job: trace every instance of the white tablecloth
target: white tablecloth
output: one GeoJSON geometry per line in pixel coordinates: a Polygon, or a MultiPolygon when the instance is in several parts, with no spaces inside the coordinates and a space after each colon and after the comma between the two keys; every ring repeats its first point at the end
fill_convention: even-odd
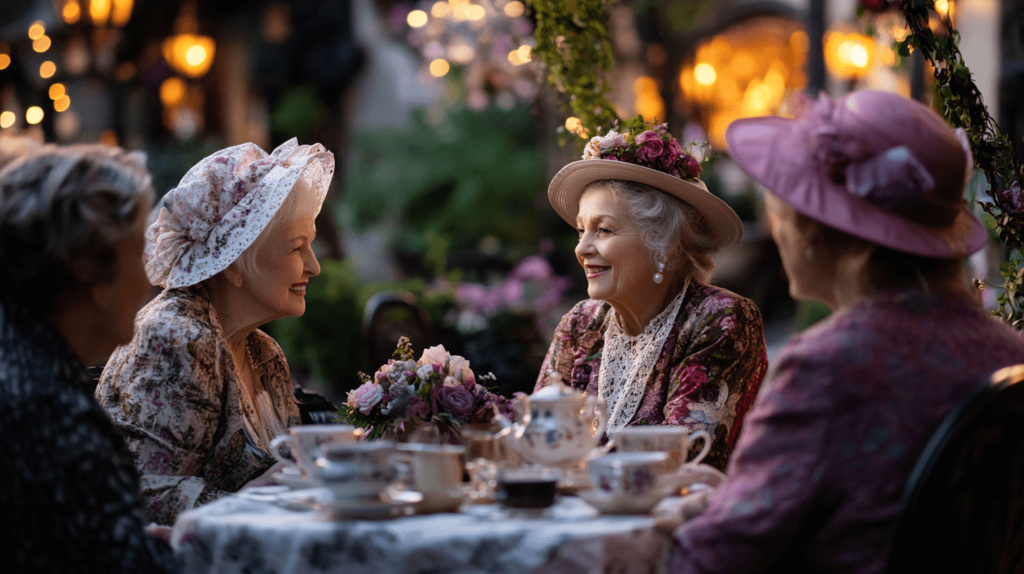
{"type": "Polygon", "coordinates": [[[585,573],[651,573],[661,571],[669,545],[668,538],[652,530],[654,519],[640,516],[597,516],[594,510],[575,497],[561,499],[552,519],[490,519],[486,508],[472,507],[473,513],[423,515],[383,521],[335,521],[320,512],[288,510],[267,502],[257,502],[233,496],[183,514],[175,526],[172,541],[188,572],[292,574],[316,572],[345,573],[545,573],[562,572],[585,573]]]}

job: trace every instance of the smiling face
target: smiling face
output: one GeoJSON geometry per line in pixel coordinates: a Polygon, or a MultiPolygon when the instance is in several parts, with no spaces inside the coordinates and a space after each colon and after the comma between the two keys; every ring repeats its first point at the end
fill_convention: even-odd
{"type": "Polygon", "coordinates": [[[657,297],[665,289],[651,280],[656,271],[639,231],[624,205],[607,186],[596,184],[587,188],[581,196],[577,218],[577,229],[580,239],[575,251],[578,260],[585,270],[588,281],[588,294],[591,298],[629,306],[648,297],[657,297]]]}
{"type": "Polygon", "coordinates": [[[269,236],[256,255],[256,264],[259,274],[255,277],[247,278],[242,287],[248,296],[266,310],[268,315],[279,317],[298,317],[304,313],[306,288],[309,278],[319,274],[320,267],[311,246],[316,232],[313,214],[298,216],[294,221],[279,224],[269,231],[269,236]]]}

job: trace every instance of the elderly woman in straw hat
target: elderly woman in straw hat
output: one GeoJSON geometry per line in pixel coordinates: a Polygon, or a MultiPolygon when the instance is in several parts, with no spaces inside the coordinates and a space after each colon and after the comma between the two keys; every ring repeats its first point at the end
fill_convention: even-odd
{"type": "Polygon", "coordinates": [[[320,269],[311,247],[315,232],[314,220],[322,204],[334,171],[334,156],[320,145],[298,145],[294,138],[269,154],[249,143],[218,151],[192,168],[164,202],[157,221],[147,230],[146,271],[151,282],[166,289],[138,313],[132,343],[119,348],[109,360],[96,393],[99,400],[125,436],[141,476],[141,490],[150,519],[170,525],[180,512],[266,479],[275,459],[270,453],[270,441],[301,422],[287,363],[279,345],[256,327],[275,319],[304,314],[306,284],[320,269]]]}
{"type": "Polygon", "coordinates": [[[854,92],[835,102],[824,96],[795,120],[772,117],[736,121],[726,133],[733,160],[771,192],[765,199],[793,297],[824,302],[835,311],[829,319],[794,338],[782,351],[751,412],[729,468],[729,480],[712,497],[704,513],[675,532],[680,551],[673,569],[678,572],[882,572],[903,490],[918,457],[942,419],[979,386],[979,378],[999,368],[1024,361],[1024,340],[983,311],[965,276],[963,259],[982,248],[988,235],[961,196],[973,164],[969,145],[926,105],[896,95],[877,92],[854,92]]]}
{"type": "Polygon", "coordinates": [[[564,316],[556,330],[536,386],[538,390],[548,384],[555,373],[575,388],[603,397],[609,410],[608,435],[612,437],[626,425],[681,425],[693,430],[708,430],[714,441],[707,462],[724,468],[746,412],[766,371],[767,363],[761,316],[751,301],[709,283],[715,267],[712,254],[742,238],[742,224],[731,208],[709,192],[699,178],[700,162],[680,146],[663,125],[624,134],[614,131],[590,141],[583,159],[565,166],[553,179],[547,192],[554,209],[580,234],[575,254],[587,277],[589,299],[580,302],[564,316]]]}

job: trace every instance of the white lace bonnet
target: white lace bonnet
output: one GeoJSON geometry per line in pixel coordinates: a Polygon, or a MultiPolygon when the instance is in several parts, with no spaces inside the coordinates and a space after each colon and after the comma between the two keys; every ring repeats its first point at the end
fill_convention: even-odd
{"type": "Polygon", "coordinates": [[[215,275],[226,268],[244,252],[267,226],[301,177],[317,199],[318,214],[333,176],[335,166],[333,154],[320,144],[300,145],[294,137],[268,154],[253,143],[246,143],[221,150],[205,158],[187,172],[179,184],[163,198],[157,219],[146,232],[145,269],[151,283],[167,288],[177,288],[196,284],[215,275]]]}

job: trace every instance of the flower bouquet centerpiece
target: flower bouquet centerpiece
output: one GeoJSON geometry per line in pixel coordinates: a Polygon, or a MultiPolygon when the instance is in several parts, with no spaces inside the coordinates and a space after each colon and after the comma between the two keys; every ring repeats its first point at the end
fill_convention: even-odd
{"type": "MultiPolygon", "coordinates": [[[[466,358],[448,353],[443,346],[431,347],[425,350],[419,360],[414,360],[414,353],[407,337],[401,337],[393,357],[372,376],[360,373],[363,384],[348,393],[347,403],[338,408],[341,421],[363,429],[367,438],[375,439],[403,432],[409,433],[416,427],[425,424],[434,424],[450,439],[456,438],[463,424],[490,422],[494,415],[493,406],[508,417],[513,410],[511,401],[479,384],[466,358]]],[[[494,375],[486,375],[481,380],[492,380],[494,375]]]]}

